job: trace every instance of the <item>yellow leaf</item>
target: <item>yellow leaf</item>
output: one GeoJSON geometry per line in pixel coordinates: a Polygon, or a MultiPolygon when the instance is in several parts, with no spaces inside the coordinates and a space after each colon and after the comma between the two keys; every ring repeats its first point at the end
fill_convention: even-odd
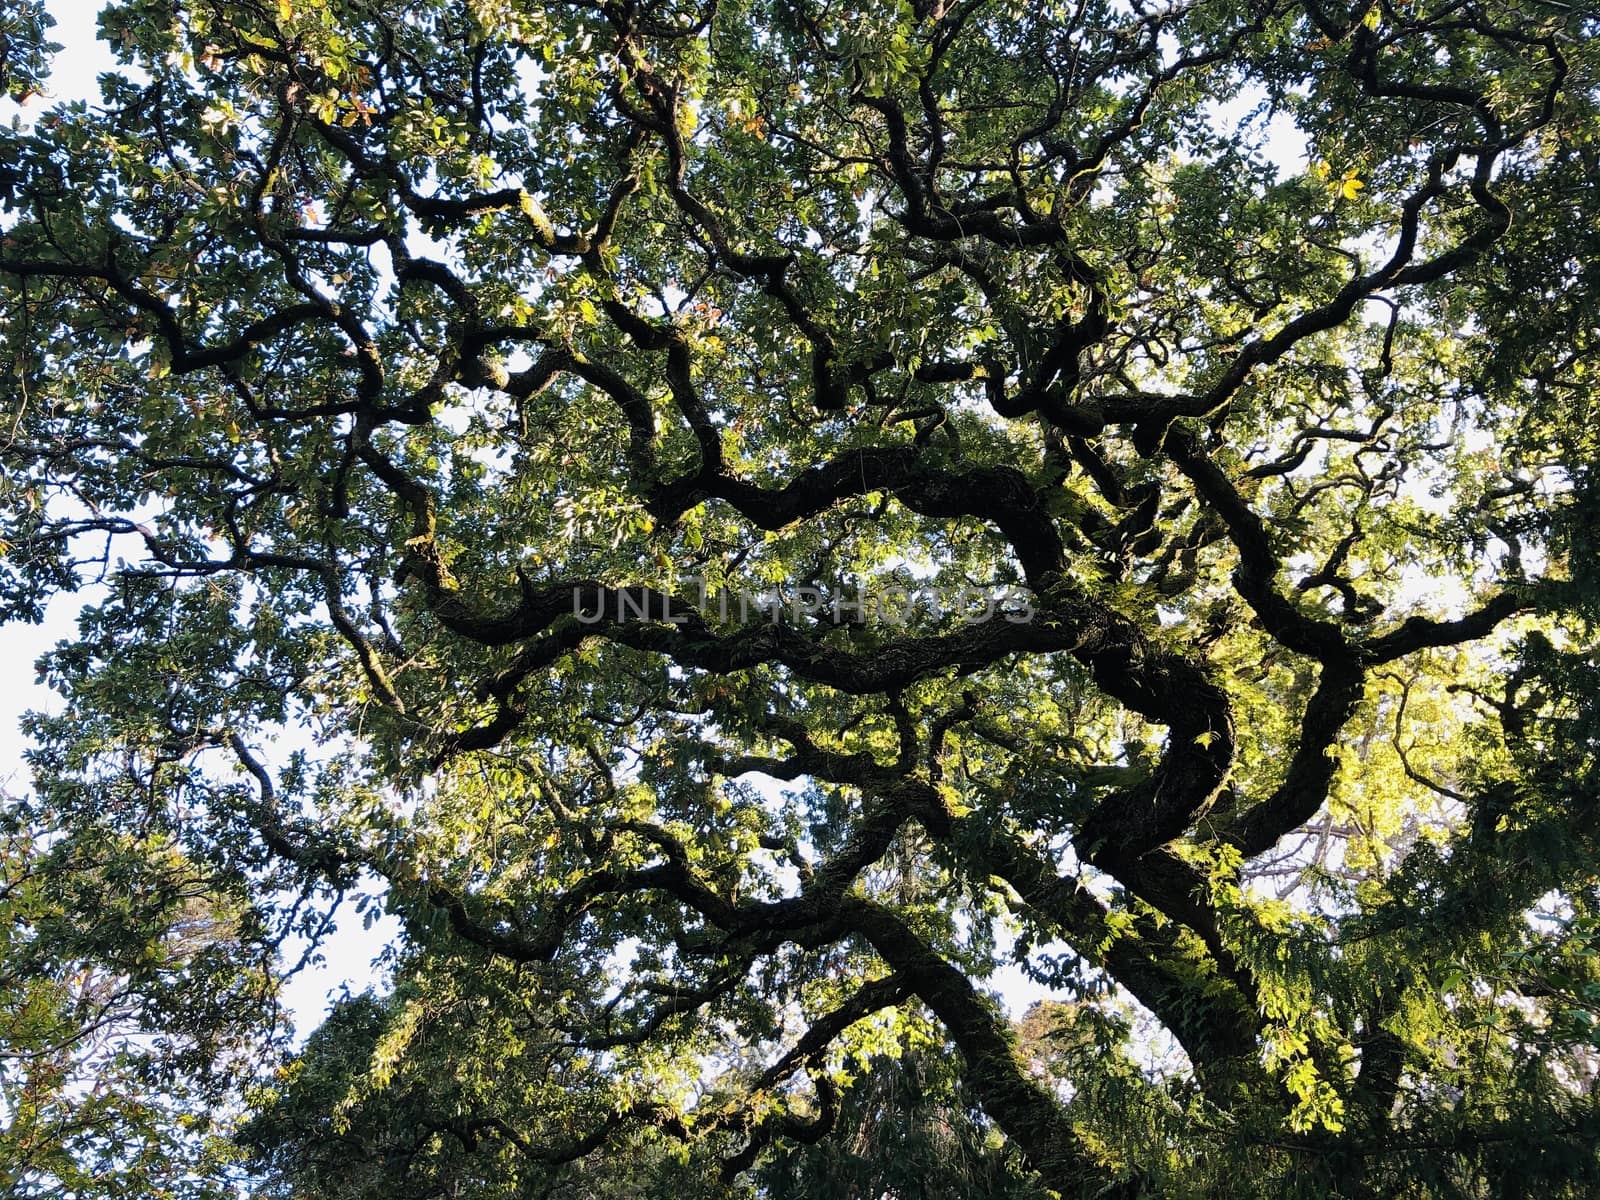
{"type": "Polygon", "coordinates": [[[1343,178],[1340,190],[1341,195],[1348,200],[1355,200],[1360,190],[1364,188],[1365,184],[1351,172],[1343,178]]]}

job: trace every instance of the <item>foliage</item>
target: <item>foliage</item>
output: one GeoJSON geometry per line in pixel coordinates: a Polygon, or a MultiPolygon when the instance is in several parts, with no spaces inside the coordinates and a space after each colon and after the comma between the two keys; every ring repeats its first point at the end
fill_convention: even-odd
{"type": "Polygon", "coordinates": [[[47,55],[61,47],[46,40],[46,31],[54,26],[55,21],[45,10],[43,0],[22,0],[9,6],[6,14],[0,14],[0,94],[23,103],[41,90],[40,85],[47,72],[47,55]]]}
{"type": "Polygon", "coordinates": [[[1005,1200],[1042,1200],[1046,1194],[1024,1171],[973,1100],[964,1093],[952,1048],[939,1046],[940,1054],[914,1050],[872,1058],[861,1077],[843,1094],[837,1126],[828,1138],[815,1144],[785,1147],[756,1173],[761,1195],[788,1198],[863,1196],[948,1200],[976,1196],[1005,1200]]]}
{"type": "MultiPolygon", "coordinates": [[[[1600,52],[1586,7],[1547,0],[1186,0],[1182,4],[627,0],[121,0],[100,21],[130,71],[0,137],[0,353],[5,358],[0,615],[27,622],[67,592],[85,602],[79,634],[40,660],[61,707],[33,718],[35,794],[10,806],[25,878],[7,958],[43,964],[39,985],[5,993],[9,1043],[53,1046],[79,1022],[86,978],[136,1006],[125,1044],[166,1112],[221,1119],[245,1102],[236,1165],[195,1169],[285,1196],[913,1193],[920,1161],[928,1195],[1588,1196],[1600,1171],[1600,810],[1596,810],[1595,483],[1600,52]],[[404,936],[389,950],[393,992],[346,999],[298,1053],[280,1052],[273,983],[375,879],[404,936]],[[1008,963],[1055,997],[1014,1027],[990,993],[1008,963]],[[33,939],[56,904],[118,937],[33,939]],[[716,602],[721,589],[783,597],[771,613],[716,602]],[[921,587],[941,604],[863,603],[921,587]]],[[[37,4],[4,26],[7,89],[34,90],[46,58],[37,4]]],[[[152,1128],[116,1051],[99,1060],[116,1120],[152,1128]]],[[[96,1170],[100,1146],[65,1137],[30,1181],[96,1170]]]]}
{"type": "Polygon", "coordinates": [[[195,1005],[180,995],[201,971],[238,951],[233,915],[195,871],[161,840],[97,843],[97,858],[84,858],[84,841],[66,838],[43,850],[34,832],[15,828],[8,815],[0,846],[0,963],[0,1187],[15,1198],[168,1196],[202,1200],[234,1194],[226,1185],[235,1154],[226,1146],[225,1102],[230,1062],[249,1052],[261,1034],[259,990],[265,975],[241,972],[230,991],[195,1005]]]}

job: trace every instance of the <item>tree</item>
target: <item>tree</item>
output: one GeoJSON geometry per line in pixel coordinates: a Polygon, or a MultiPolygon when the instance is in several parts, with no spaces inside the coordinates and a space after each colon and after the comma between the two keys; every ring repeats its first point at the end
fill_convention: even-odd
{"type": "MultiPolygon", "coordinates": [[[[257,1052],[262,997],[271,984],[270,964],[253,964],[248,954],[207,1004],[175,1003],[174,993],[197,964],[233,958],[240,949],[223,899],[210,893],[205,877],[159,841],[94,842],[95,858],[85,856],[85,842],[68,836],[52,847],[41,847],[40,831],[14,828],[9,813],[0,837],[0,1042],[0,1184],[8,1196],[137,1198],[158,1195],[206,1200],[234,1195],[226,1185],[234,1152],[226,1145],[227,1121],[212,1119],[215,1101],[226,1094],[231,1060],[257,1052]],[[200,1024],[174,1018],[174,1009],[206,1017],[200,1024]]],[[[222,984],[228,972],[212,969],[211,981],[222,984]]]]}
{"type": "MultiPolygon", "coordinates": [[[[597,1195],[624,1169],[668,1191],[779,1187],[800,1148],[859,1125],[885,1060],[953,1046],[944,1099],[1059,1195],[1589,1195],[1599,1175],[1597,887],[1594,402],[1600,71],[1593,16],[1558,0],[1269,0],[1052,4],[458,0],[125,0],[102,14],[102,33],[136,71],[102,80],[103,95],[0,135],[6,427],[0,601],[22,621],[60,592],[85,597],[80,636],[40,660],[62,710],[33,718],[35,793],[17,814],[58,856],[160,844],[226,903],[236,951],[184,956],[163,1011],[176,1028],[223,1028],[229,973],[327,927],[333,907],[373,882],[404,927],[389,994],[350,1001],[245,1099],[263,1194],[597,1195]],[[1051,1054],[1026,1056],[990,989],[1007,961],[1059,997],[1023,1031],[1051,1054]]],[[[7,61],[37,73],[40,21],[5,28],[7,61]]]]}

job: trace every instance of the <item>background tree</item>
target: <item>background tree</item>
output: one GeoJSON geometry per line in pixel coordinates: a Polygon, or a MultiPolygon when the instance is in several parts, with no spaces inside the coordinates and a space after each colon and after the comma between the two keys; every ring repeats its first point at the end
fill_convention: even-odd
{"type": "Polygon", "coordinates": [[[169,1196],[197,1200],[234,1195],[228,1182],[237,1153],[227,1145],[227,1114],[222,1103],[242,1063],[259,1060],[263,996],[270,996],[273,964],[242,956],[226,898],[210,893],[205,876],[159,839],[113,844],[63,836],[53,847],[40,830],[15,828],[10,801],[0,841],[0,1121],[0,1188],[15,1198],[169,1196]],[[219,992],[198,1003],[181,991],[199,968],[219,992]]]}
{"type": "Polygon", "coordinates": [[[64,705],[34,720],[36,790],[17,820],[60,856],[160,845],[227,905],[231,953],[186,952],[163,1018],[179,1030],[227,1029],[237,971],[327,927],[331,908],[375,878],[405,934],[392,951],[393,994],[352,1001],[249,1096],[262,1185],[305,1194],[578,1194],[625,1167],[739,1189],[873,1110],[874,1061],[949,1040],[960,1070],[941,1092],[1059,1195],[1589,1195],[1596,1183],[1596,848],[1593,614],[1596,20],[1557,0],[1015,4],[460,0],[132,0],[106,8],[102,31],[136,71],[0,140],[6,425],[0,601],[25,620],[52,594],[93,584],[79,637],[41,660],[64,705]],[[1059,996],[1030,1026],[1059,1053],[1030,1061],[987,987],[1007,961],[1059,996]],[[1013,596],[986,622],[946,607],[864,614],[847,602],[895,584],[1013,596]],[[771,621],[699,604],[700,584],[816,597],[771,621]],[[1167,1038],[1182,1062],[1168,1070],[1140,1051],[1167,1038]]]}

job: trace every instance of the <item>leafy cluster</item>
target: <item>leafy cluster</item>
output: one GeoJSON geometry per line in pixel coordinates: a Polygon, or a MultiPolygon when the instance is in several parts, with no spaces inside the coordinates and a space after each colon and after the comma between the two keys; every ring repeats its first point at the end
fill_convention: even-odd
{"type": "MultiPolygon", "coordinates": [[[[244,1118],[212,1177],[250,1171],[262,1196],[600,1195],[1587,1196],[1600,1176],[1600,820],[1593,651],[1600,48],[1583,5],[1531,0],[1184,0],[1180,3],[776,0],[121,0],[100,29],[132,70],[0,137],[1,616],[35,621],[53,595],[82,599],[81,633],[39,662],[62,705],[33,719],[35,794],[10,806],[29,879],[87,879],[145,957],[94,950],[94,985],[137,998],[149,1083],[244,1118]],[[399,920],[385,992],[345,1000],[299,1051],[259,1068],[276,1041],[272,985],[358,896],[399,920]],[[855,598],[909,588],[1028,599],[983,621],[953,606],[875,612],[855,598]],[[1005,966],[1054,996],[1013,1026],[992,995],[1005,966]],[[717,605],[721,590],[779,597],[770,610],[717,605]]],[[[3,30],[7,76],[37,87],[44,24],[31,4],[3,30]]],[[[24,915],[30,954],[84,959],[62,927],[24,915]]],[[[70,970],[19,1028],[76,1020],[70,970]]]]}

